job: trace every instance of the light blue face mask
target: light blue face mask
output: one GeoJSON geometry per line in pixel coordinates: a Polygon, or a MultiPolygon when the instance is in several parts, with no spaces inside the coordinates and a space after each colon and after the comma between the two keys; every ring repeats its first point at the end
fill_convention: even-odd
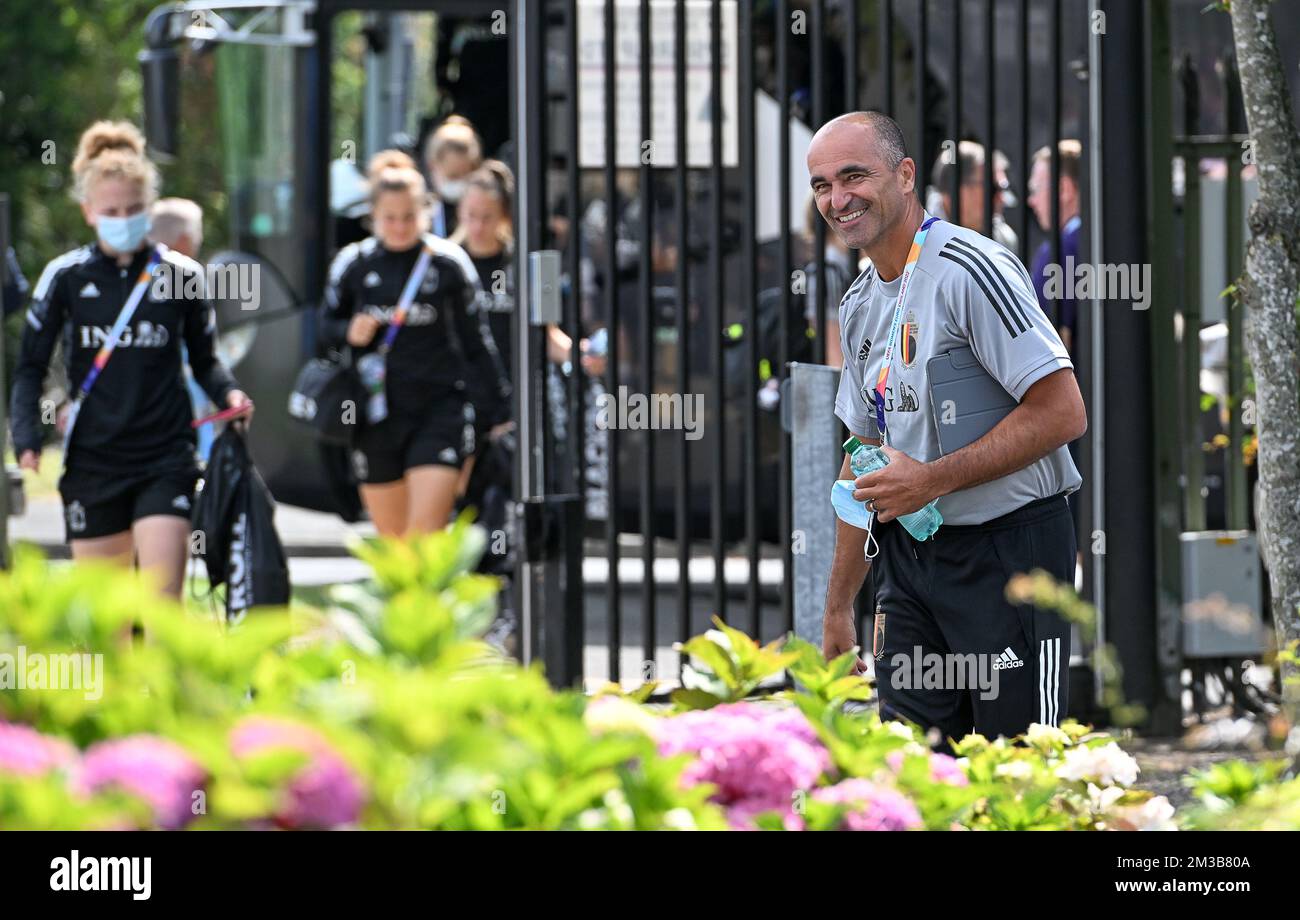
{"type": "Polygon", "coordinates": [[[120,253],[133,253],[139,248],[150,228],[150,218],[147,210],[125,217],[114,217],[99,215],[96,222],[96,228],[99,239],[109,248],[120,253]]]}
{"type": "Polygon", "coordinates": [[[875,515],[866,508],[864,503],[853,498],[855,487],[853,480],[837,480],[832,487],[831,496],[832,505],[839,519],[850,526],[866,531],[867,537],[864,547],[864,558],[873,559],[879,552],[879,546],[872,532],[875,515]],[[874,544],[875,550],[871,550],[874,544]]]}

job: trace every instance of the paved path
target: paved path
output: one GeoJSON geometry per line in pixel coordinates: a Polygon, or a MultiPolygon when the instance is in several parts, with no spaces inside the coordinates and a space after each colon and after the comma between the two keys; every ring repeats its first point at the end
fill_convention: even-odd
{"type": "MultiPolygon", "coordinates": [[[[376,531],[370,523],[347,524],[334,514],[312,511],[289,505],[279,505],[276,510],[275,523],[288,555],[307,557],[348,557],[347,543],[354,537],[373,536],[376,531]]],[[[61,503],[57,496],[43,496],[29,500],[25,515],[10,519],[9,534],[12,541],[26,541],[36,543],[53,556],[67,557],[61,503]]]]}

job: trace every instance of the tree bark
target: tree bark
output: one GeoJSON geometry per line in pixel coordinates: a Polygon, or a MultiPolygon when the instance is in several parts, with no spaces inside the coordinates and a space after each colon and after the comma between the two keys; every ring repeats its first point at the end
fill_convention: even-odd
{"type": "MultiPolygon", "coordinates": [[[[1238,284],[1238,305],[1245,310],[1246,343],[1255,380],[1259,475],[1256,512],[1261,550],[1269,572],[1274,623],[1280,649],[1300,640],[1300,340],[1296,313],[1300,277],[1300,147],[1267,0],[1232,0],[1230,10],[1241,85],[1259,183],[1259,196],[1251,208],[1244,275],[1238,284]]],[[[1294,725],[1300,712],[1300,670],[1286,662],[1280,669],[1285,706],[1294,725]]]]}

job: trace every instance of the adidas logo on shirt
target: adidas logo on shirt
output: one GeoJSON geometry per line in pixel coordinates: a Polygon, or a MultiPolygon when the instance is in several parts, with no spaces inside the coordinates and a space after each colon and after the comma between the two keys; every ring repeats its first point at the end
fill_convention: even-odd
{"type": "Polygon", "coordinates": [[[1023,667],[1025,663],[1022,659],[1019,659],[1011,648],[1007,647],[993,662],[993,670],[1003,670],[1023,667]]]}
{"type": "Polygon", "coordinates": [[[79,291],[79,296],[83,298],[96,298],[101,296],[101,293],[97,287],[93,282],[89,282],[79,291]]]}
{"type": "Polygon", "coordinates": [[[377,272],[371,271],[363,277],[363,285],[369,288],[378,287],[381,283],[381,279],[377,272]]]}
{"type": "Polygon", "coordinates": [[[864,338],[858,353],[858,362],[865,362],[868,358],[872,344],[869,338],[864,338]]]}
{"type": "Polygon", "coordinates": [[[456,449],[448,446],[442,450],[438,456],[439,460],[448,463],[456,463],[459,458],[456,449]]]}
{"type": "Polygon", "coordinates": [[[171,503],[171,506],[179,510],[190,510],[191,506],[190,500],[188,496],[182,494],[175,497],[171,503]]]}

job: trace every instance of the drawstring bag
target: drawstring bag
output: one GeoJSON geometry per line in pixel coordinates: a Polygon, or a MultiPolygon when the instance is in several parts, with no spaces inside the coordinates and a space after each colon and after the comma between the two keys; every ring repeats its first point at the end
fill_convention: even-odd
{"type": "Polygon", "coordinates": [[[225,604],[227,621],[238,622],[254,607],[287,605],[290,598],[290,585],[286,555],[274,525],[274,499],[251,461],[243,435],[234,426],[230,426],[214,441],[192,517],[192,526],[202,537],[196,548],[206,568],[211,590],[225,584],[225,604]]]}

